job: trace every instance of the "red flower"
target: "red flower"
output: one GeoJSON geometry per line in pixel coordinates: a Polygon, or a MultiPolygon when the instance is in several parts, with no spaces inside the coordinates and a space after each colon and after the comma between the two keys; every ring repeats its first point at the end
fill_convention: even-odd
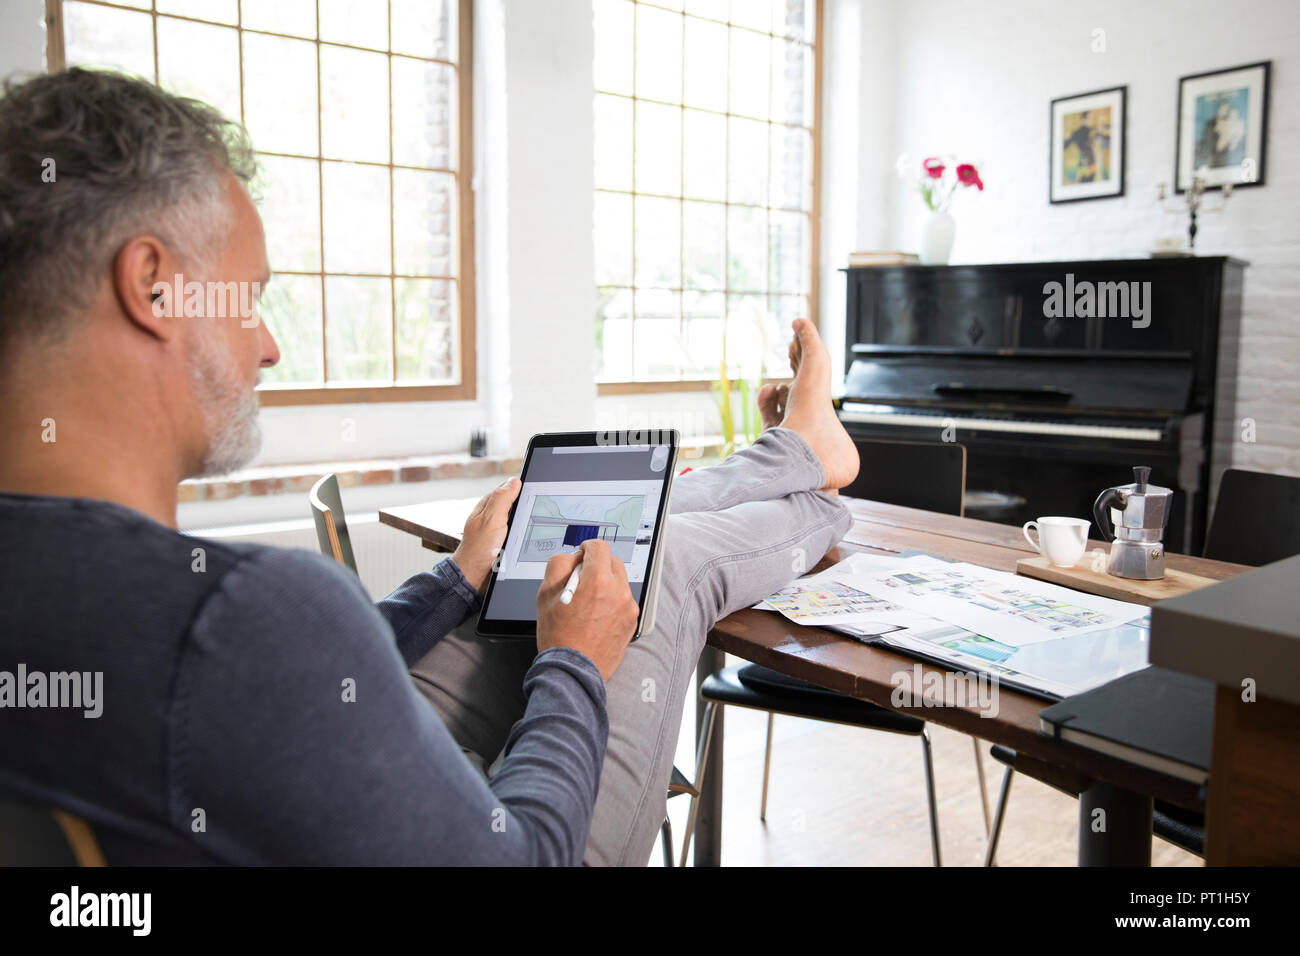
{"type": "Polygon", "coordinates": [[[957,167],[956,172],[957,178],[962,184],[967,186],[974,185],[981,191],[985,188],[975,167],[970,164],[962,164],[957,167]]]}
{"type": "Polygon", "coordinates": [[[937,179],[941,177],[945,170],[944,164],[936,157],[930,157],[923,160],[923,167],[930,177],[937,179]]]}

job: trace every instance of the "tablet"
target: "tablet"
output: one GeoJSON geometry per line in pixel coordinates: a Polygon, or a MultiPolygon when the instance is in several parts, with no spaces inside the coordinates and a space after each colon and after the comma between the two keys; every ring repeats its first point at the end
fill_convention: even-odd
{"type": "Polygon", "coordinates": [[[641,609],[633,641],[652,627],[658,588],[658,568],[664,548],[665,520],[680,438],[676,430],[541,433],[530,440],[521,476],[521,490],[511,510],[505,543],[490,576],[477,627],[478,635],[496,637],[536,637],[537,595],[551,556],[576,550],[582,542],[595,537],[608,542],[612,554],[623,561],[633,595],[641,609]]]}

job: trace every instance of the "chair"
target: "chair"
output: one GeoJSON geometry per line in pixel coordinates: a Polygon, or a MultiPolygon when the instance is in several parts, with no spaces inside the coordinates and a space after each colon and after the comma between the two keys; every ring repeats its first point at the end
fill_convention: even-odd
{"type": "MultiPolygon", "coordinates": [[[[700,792],[696,786],[692,784],[678,768],[673,765],[667,795],[669,799],[683,794],[691,796],[693,800],[699,797],[700,792]]],[[[674,867],[673,833],[670,820],[666,814],[661,830],[663,861],[665,867],[674,867]]]]}
{"type": "MultiPolygon", "coordinates": [[[[931,745],[924,720],[850,697],[755,664],[726,667],[709,676],[699,688],[705,707],[701,738],[697,743],[697,786],[707,772],[710,740],[718,706],[736,706],[768,712],[760,818],[765,821],[770,769],[774,715],[781,714],[918,737],[922,743],[934,866],[941,863],[931,745]]],[[[855,439],[862,464],[857,480],[842,490],[843,495],[961,515],[965,480],[965,447],[959,444],[855,439]]],[[[986,790],[978,742],[972,738],[986,823],[989,824],[986,790]]],[[[694,830],[698,805],[693,801],[681,857],[683,866],[694,830]]]]}
{"type": "Polygon", "coordinates": [[[351,544],[337,478],[334,473],[329,473],[318,480],[309,492],[309,498],[321,553],[327,557],[331,557],[357,574],[357,566],[351,544]]]}
{"type": "MultiPolygon", "coordinates": [[[[1152,814],[1152,833],[1200,857],[1204,852],[1204,819],[1202,815],[1159,801],[1155,801],[1152,814]]],[[[983,865],[989,868],[993,865],[1014,774],[1018,764],[1023,762],[1015,750],[995,744],[990,749],[991,757],[1006,766],[983,865]]],[[[1076,800],[1089,783],[1083,780],[1073,780],[1067,784],[1058,779],[1035,773],[1027,774],[1076,800]]]]}
{"type": "Polygon", "coordinates": [[[841,491],[842,495],[959,516],[964,513],[963,500],[965,489],[966,451],[963,445],[950,442],[923,442],[855,439],[862,465],[857,478],[841,491]],[[871,468],[873,461],[887,463],[887,467],[871,468]]]}
{"type": "Polygon", "coordinates": [[[82,819],[61,810],[8,800],[0,800],[0,867],[15,866],[107,866],[106,861],[90,826],[82,819]]]}
{"type": "Polygon", "coordinates": [[[1300,478],[1229,468],[1222,476],[1203,553],[1204,557],[1254,566],[1268,564],[1300,553],[1300,478]]]}
{"type": "MultiPolygon", "coordinates": [[[[1256,566],[1268,564],[1300,553],[1300,478],[1228,468],[1222,476],[1203,554],[1206,558],[1256,566]]],[[[1154,834],[1199,856],[1204,856],[1204,815],[1156,800],[1153,805],[1152,830],[1154,834]]],[[[985,856],[985,867],[993,865],[1008,800],[1012,777],[1017,767],[1017,753],[1007,748],[994,746],[990,755],[1006,766],[985,856]]],[[[1055,787],[1077,798],[1078,792],[1055,787]]]]}

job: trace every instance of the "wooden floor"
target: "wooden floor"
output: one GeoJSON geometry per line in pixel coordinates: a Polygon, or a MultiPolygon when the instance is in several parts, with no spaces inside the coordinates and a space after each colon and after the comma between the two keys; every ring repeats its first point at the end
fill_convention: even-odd
{"type": "MultiPolygon", "coordinates": [[[[780,716],[776,718],[766,825],[759,820],[766,714],[730,707],[726,712],[726,762],[724,792],[723,865],[732,866],[928,866],[932,864],[921,744],[919,739],[780,716]]],[[[1015,776],[997,858],[1000,866],[1071,866],[1075,863],[1078,802],[1022,775],[1015,776]]],[[[969,737],[932,724],[930,730],[933,745],[943,865],[981,866],[986,843],[973,750],[969,737]]],[[[1200,866],[1201,859],[1157,838],[1153,842],[1153,866],[1200,866]]],[[[676,764],[690,775],[693,765],[694,704],[688,699],[676,764]]],[[[1004,768],[988,755],[988,744],[981,743],[991,813],[995,806],[1004,768]]],[[[684,835],[689,798],[677,797],[668,803],[676,840],[684,835]]],[[[649,865],[662,865],[657,845],[649,865]]]]}

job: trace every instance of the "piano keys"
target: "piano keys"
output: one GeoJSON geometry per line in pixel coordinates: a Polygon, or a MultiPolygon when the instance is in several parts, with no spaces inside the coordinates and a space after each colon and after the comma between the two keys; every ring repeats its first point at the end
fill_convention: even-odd
{"type": "Polygon", "coordinates": [[[909,428],[930,428],[979,436],[987,433],[1044,436],[1061,436],[1155,443],[1162,441],[1164,434],[1160,428],[1078,423],[1017,418],[986,418],[952,415],[946,416],[924,412],[896,410],[888,406],[870,405],[853,402],[841,402],[841,421],[872,425],[894,425],[909,428]]]}

